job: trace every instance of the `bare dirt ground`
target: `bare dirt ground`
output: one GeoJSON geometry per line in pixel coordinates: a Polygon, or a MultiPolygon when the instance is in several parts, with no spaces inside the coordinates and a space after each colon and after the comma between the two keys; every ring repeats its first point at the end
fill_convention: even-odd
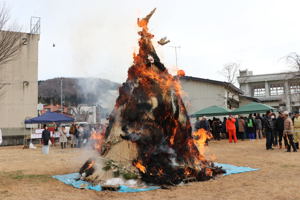
{"type": "Polygon", "coordinates": [[[259,171],[250,172],[220,177],[210,181],[193,183],[187,185],[174,187],[168,190],[161,189],[147,192],[133,193],[100,192],[76,189],[51,178],[52,175],[62,174],[76,172],[85,160],[88,155],[81,149],[70,149],[62,150],[57,147],[51,148],[49,155],[42,155],[40,146],[37,150],[27,149],[23,150],[21,146],[11,147],[0,147],[0,200],[44,200],[48,199],[73,200],[86,199],[90,200],[97,199],[104,199],[108,200],[117,199],[128,200],[143,199],[147,200],[158,199],[195,199],[199,200],[226,199],[234,200],[241,199],[245,200],[250,199],[295,200],[300,198],[300,153],[287,153],[283,150],[277,149],[270,151],[264,150],[265,140],[255,141],[244,141],[237,144],[228,144],[226,140],[218,142],[211,142],[209,146],[209,151],[215,154],[217,162],[225,163],[242,166],[248,166],[254,168],[260,168],[259,171]]]}

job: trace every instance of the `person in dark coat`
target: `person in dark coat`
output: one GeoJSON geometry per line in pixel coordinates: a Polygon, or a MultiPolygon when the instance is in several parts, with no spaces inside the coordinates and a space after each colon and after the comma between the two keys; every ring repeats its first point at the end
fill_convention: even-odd
{"type": "Polygon", "coordinates": [[[43,154],[47,154],[49,153],[50,139],[50,131],[49,131],[47,126],[45,123],[43,127],[44,129],[42,133],[42,139],[43,145],[42,150],[43,154]]]}
{"type": "Polygon", "coordinates": [[[269,150],[273,150],[272,146],[273,144],[274,139],[273,138],[273,131],[274,127],[272,118],[271,117],[272,114],[271,111],[267,111],[266,114],[265,118],[264,119],[264,126],[266,137],[266,149],[269,150]]]}
{"type": "Polygon", "coordinates": [[[198,118],[197,121],[195,125],[195,129],[197,132],[197,130],[202,128],[206,130],[206,131],[210,131],[210,125],[208,119],[207,121],[205,116],[203,116],[200,121],[198,118]]]}
{"type": "Polygon", "coordinates": [[[238,116],[234,116],[235,120],[236,133],[236,137],[237,136],[239,129],[238,116]]]}
{"type": "Polygon", "coordinates": [[[272,113],[271,118],[272,119],[274,128],[273,129],[273,145],[274,147],[278,147],[278,140],[279,134],[276,128],[276,121],[277,121],[275,113],[272,113]]]}
{"type": "Polygon", "coordinates": [[[222,123],[220,119],[218,117],[217,120],[217,133],[219,137],[218,139],[219,141],[222,137],[221,138],[222,130],[222,123]]]}
{"type": "Polygon", "coordinates": [[[215,118],[213,118],[212,125],[212,133],[215,140],[220,140],[220,127],[219,129],[220,123],[219,119],[215,118]]]}
{"type": "Polygon", "coordinates": [[[283,136],[284,126],[284,120],[282,112],[279,112],[279,115],[277,119],[276,120],[275,128],[278,133],[279,139],[279,147],[281,150],[282,146],[282,138],[284,141],[285,148],[287,148],[287,141],[286,137],[283,136]]]}
{"type": "Polygon", "coordinates": [[[228,134],[226,128],[226,122],[227,118],[225,117],[223,118],[222,127],[222,131],[220,132],[222,132],[221,136],[222,134],[222,139],[224,139],[228,138],[228,134]]]}

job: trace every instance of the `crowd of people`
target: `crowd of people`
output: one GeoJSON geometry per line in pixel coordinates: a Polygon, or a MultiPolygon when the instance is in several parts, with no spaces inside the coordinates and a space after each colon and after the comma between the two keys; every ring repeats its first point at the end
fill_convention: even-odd
{"type": "MultiPolygon", "coordinates": [[[[265,138],[266,140],[266,150],[272,150],[275,148],[285,148],[289,152],[295,152],[299,149],[300,135],[300,117],[299,112],[290,113],[286,111],[284,112],[279,112],[278,115],[268,110],[265,115],[255,114],[250,114],[246,117],[241,115],[237,116],[229,115],[229,117],[224,117],[222,121],[218,118],[207,119],[204,115],[201,119],[197,118],[195,125],[195,130],[204,129],[211,134],[215,140],[228,139],[230,143],[236,143],[240,140],[257,140],[265,138]]],[[[56,130],[59,134],[59,142],[62,149],[66,149],[69,143],[71,148],[81,148],[87,144],[93,132],[103,132],[104,127],[100,126],[95,127],[90,125],[79,125],[73,123],[67,133],[66,126],[59,126],[56,130]]],[[[43,153],[48,154],[50,145],[55,144],[55,140],[51,135],[48,126],[44,124],[42,136],[43,148],[43,153]]]]}
{"type": "Polygon", "coordinates": [[[43,126],[42,139],[43,146],[42,151],[45,155],[49,153],[49,147],[51,144],[55,144],[55,139],[51,133],[49,132],[58,132],[59,137],[59,141],[61,149],[63,149],[67,148],[68,144],[69,144],[71,148],[79,148],[83,147],[87,145],[92,134],[92,133],[96,132],[98,133],[103,132],[104,128],[103,126],[99,125],[100,126],[95,126],[84,124],[77,124],[73,123],[70,127],[69,131],[67,131],[66,127],[63,125],[56,127],[52,130],[53,129],[49,130],[50,129],[46,124],[43,126]]]}
{"type": "Polygon", "coordinates": [[[228,118],[224,117],[222,121],[218,118],[207,119],[205,116],[200,119],[198,117],[195,126],[195,130],[202,128],[209,132],[211,132],[215,140],[226,139],[227,137],[231,144],[232,142],[237,143],[238,140],[257,140],[261,139],[266,138],[266,150],[272,150],[275,148],[285,148],[290,153],[292,149],[294,153],[299,149],[300,135],[300,121],[299,112],[290,113],[286,111],[284,112],[279,112],[277,115],[271,111],[267,111],[265,114],[261,115],[257,113],[250,114],[246,117],[241,115],[237,116],[230,115],[228,118]]]}

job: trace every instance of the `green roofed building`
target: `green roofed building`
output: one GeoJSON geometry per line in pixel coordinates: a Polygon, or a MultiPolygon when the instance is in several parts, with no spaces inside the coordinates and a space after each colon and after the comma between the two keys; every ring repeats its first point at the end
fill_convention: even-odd
{"type": "Polygon", "coordinates": [[[212,106],[217,106],[223,108],[232,110],[239,107],[241,102],[240,101],[240,95],[242,95],[242,91],[231,83],[220,81],[188,76],[180,77],[180,81],[185,94],[183,95],[183,99],[190,115],[199,111],[202,109],[212,106]]]}

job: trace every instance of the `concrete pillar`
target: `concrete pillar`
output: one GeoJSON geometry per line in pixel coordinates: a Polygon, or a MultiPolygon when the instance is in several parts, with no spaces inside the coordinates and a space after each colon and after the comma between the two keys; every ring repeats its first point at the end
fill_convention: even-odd
{"type": "Polygon", "coordinates": [[[286,97],[285,100],[286,107],[287,111],[291,112],[289,111],[293,110],[291,108],[291,96],[289,86],[288,80],[285,80],[284,83],[284,96],[286,97]]]}
{"type": "Polygon", "coordinates": [[[245,85],[245,95],[248,96],[253,96],[250,86],[249,82],[248,84],[247,82],[245,85]]]}
{"type": "Polygon", "coordinates": [[[224,92],[225,90],[224,99],[224,107],[227,108],[228,108],[228,102],[227,104],[228,96],[228,92],[226,88],[225,88],[224,92]]]}
{"type": "Polygon", "coordinates": [[[270,90],[268,81],[265,81],[265,97],[269,97],[270,95],[270,90]]]}
{"type": "Polygon", "coordinates": [[[242,83],[244,84],[240,84],[240,88],[244,93],[245,96],[253,96],[253,94],[251,90],[250,84],[248,83],[242,83]]]}

